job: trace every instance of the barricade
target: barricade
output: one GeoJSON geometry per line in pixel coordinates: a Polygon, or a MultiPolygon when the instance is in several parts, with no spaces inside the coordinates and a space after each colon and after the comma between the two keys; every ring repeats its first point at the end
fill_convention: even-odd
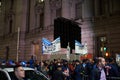
{"type": "Polygon", "coordinates": [[[120,77],[107,77],[107,80],[120,80],[120,77]]]}
{"type": "Polygon", "coordinates": [[[82,80],[89,80],[88,77],[88,75],[82,75],[82,80]]]}
{"type": "MultiPolygon", "coordinates": [[[[107,80],[120,80],[120,77],[107,77],[107,80]]],[[[82,80],[92,80],[87,76],[89,75],[82,75],[82,80]]]]}

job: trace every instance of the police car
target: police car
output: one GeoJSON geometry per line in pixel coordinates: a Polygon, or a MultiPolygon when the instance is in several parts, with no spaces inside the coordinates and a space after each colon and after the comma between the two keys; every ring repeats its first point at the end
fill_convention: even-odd
{"type": "MultiPolygon", "coordinates": [[[[25,71],[25,75],[27,79],[28,80],[49,80],[51,79],[47,78],[44,74],[40,72],[35,70],[35,69],[27,67],[23,67],[25,71]]],[[[10,80],[14,79],[14,75],[15,76],[13,68],[0,68],[0,80],[10,80]]]]}

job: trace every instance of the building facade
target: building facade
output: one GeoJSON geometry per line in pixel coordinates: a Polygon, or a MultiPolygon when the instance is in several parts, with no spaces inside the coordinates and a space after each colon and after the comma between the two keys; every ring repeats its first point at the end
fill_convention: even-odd
{"type": "Polygon", "coordinates": [[[52,41],[54,40],[54,20],[58,17],[63,17],[69,19],[78,23],[79,27],[81,27],[81,43],[87,43],[88,51],[88,53],[91,53],[95,56],[105,56],[106,52],[107,54],[108,52],[109,56],[115,56],[112,54],[120,52],[119,46],[120,38],[119,34],[120,32],[120,11],[119,0],[0,0],[0,58],[6,59],[7,60],[11,59],[16,60],[29,60],[31,56],[32,55],[37,56],[35,57],[39,60],[42,58],[47,59],[51,58],[49,56],[45,55],[41,56],[42,54],[42,43],[41,41],[43,37],[44,37],[52,41]]]}

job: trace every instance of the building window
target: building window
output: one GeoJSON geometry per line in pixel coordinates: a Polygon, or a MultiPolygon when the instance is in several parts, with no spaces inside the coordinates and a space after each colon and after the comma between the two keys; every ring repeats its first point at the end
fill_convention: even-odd
{"type": "Polygon", "coordinates": [[[29,33],[30,27],[30,10],[31,4],[31,0],[28,0],[27,10],[26,23],[26,32],[29,33]]]}
{"type": "Polygon", "coordinates": [[[14,0],[11,0],[11,4],[10,9],[13,9],[14,4],[14,0]]]}
{"type": "Polygon", "coordinates": [[[98,37],[97,38],[97,54],[98,52],[97,56],[100,56],[105,57],[105,54],[108,53],[108,48],[107,41],[107,37],[105,36],[100,36],[98,37]]]}
{"type": "Polygon", "coordinates": [[[99,6],[99,9],[98,7],[99,13],[99,15],[104,15],[105,13],[105,4],[104,0],[99,0],[99,4],[98,2],[99,6]]]}
{"type": "Polygon", "coordinates": [[[56,11],[56,17],[61,17],[62,12],[61,8],[58,8],[56,11]]]}
{"type": "Polygon", "coordinates": [[[41,13],[40,16],[40,28],[42,28],[43,30],[44,24],[44,13],[41,13]]]}
{"type": "Polygon", "coordinates": [[[78,18],[76,19],[82,18],[82,3],[80,2],[81,3],[77,3],[75,7],[76,18],[78,18]]]}
{"type": "Polygon", "coordinates": [[[106,37],[104,36],[102,37],[100,37],[100,41],[102,42],[106,42],[106,37]]]}
{"type": "Polygon", "coordinates": [[[9,33],[12,33],[13,21],[14,20],[10,20],[9,27],[9,33]]]}
{"type": "Polygon", "coordinates": [[[120,0],[113,0],[113,14],[118,15],[120,14],[120,4],[119,6],[120,0]]]}

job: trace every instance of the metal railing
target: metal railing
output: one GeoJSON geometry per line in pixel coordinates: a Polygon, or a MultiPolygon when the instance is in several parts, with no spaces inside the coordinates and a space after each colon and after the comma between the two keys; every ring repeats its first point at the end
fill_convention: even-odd
{"type": "MultiPolygon", "coordinates": [[[[107,77],[107,79],[105,80],[120,80],[120,77],[107,77]]],[[[83,75],[82,78],[82,80],[91,80],[89,76],[88,78],[88,75],[83,75]]]]}
{"type": "Polygon", "coordinates": [[[120,80],[120,77],[107,77],[107,80],[120,80]]]}

